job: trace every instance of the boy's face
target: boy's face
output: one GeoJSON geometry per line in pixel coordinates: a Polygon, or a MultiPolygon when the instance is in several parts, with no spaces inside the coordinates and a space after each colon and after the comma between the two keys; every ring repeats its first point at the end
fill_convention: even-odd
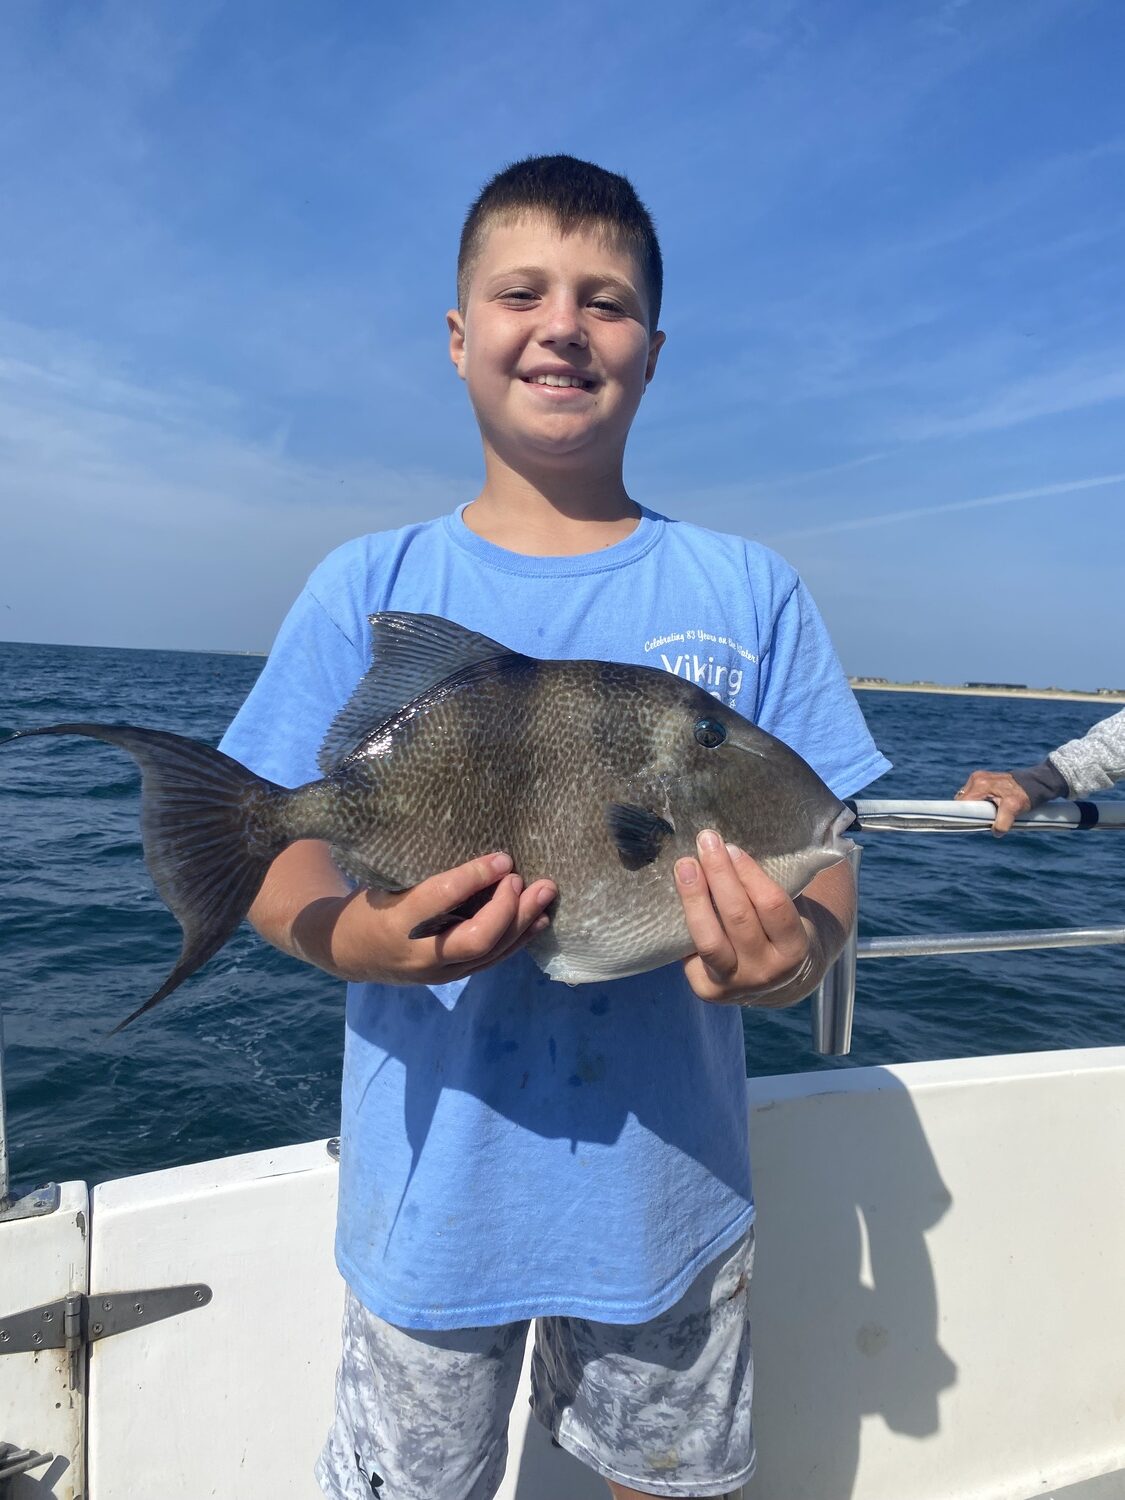
{"type": "Polygon", "coordinates": [[[562,234],[549,220],[538,215],[495,225],[487,234],[471,278],[465,309],[448,313],[451,358],[465,380],[486,448],[514,468],[543,467],[559,472],[592,473],[620,463],[628,432],[645,388],[653,374],[664,334],[649,331],[648,299],[642,269],[633,254],[593,229],[562,234]]]}

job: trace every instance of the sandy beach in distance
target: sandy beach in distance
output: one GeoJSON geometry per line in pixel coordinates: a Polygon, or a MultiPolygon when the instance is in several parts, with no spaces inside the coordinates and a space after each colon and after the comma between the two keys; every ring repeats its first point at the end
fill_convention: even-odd
{"type": "Polygon", "coordinates": [[[920,681],[908,683],[891,682],[873,678],[855,677],[848,680],[854,690],[925,693],[955,695],[1068,700],[1090,702],[1103,702],[1109,705],[1125,703],[1125,690],[1108,690],[1096,693],[1050,687],[1042,688],[986,684],[972,685],[949,685],[920,681]]]}

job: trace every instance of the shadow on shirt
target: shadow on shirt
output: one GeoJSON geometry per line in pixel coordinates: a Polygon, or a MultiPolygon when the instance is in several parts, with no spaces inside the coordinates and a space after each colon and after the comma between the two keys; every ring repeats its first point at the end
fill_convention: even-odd
{"type": "Polygon", "coordinates": [[[391,1098],[367,1098],[384,1090],[398,1098],[414,1165],[419,1162],[439,1111],[443,1132],[486,1130],[490,1116],[509,1120],[540,1141],[566,1142],[566,1153],[575,1157],[583,1145],[611,1146],[638,1129],[697,1164],[737,1194],[749,1196],[744,1097],[744,1047],[740,1008],[704,1004],[689,989],[678,965],[602,985],[567,986],[550,980],[522,953],[443,992],[417,987],[372,992],[354,987],[349,994],[349,1061],[345,1068],[345,1113],[390,1110],[391,1098]],[[466,1104],[477,1099],[485,1111],[466,1104]]]}

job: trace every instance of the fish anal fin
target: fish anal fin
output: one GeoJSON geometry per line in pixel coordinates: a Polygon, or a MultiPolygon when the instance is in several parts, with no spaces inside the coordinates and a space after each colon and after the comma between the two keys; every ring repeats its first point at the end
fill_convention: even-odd
{"type": "Polygon", "coordinates": [[[630,870],[637,870],[656,861],[665,840],[676,831],[666,819],[650,810],[634,804],[610,803],[606,810],[606,823],[623,865],[630,870]]]}
{"type": "Polygon", "coordinates": [[[436,936],[458,925],[474,916],[491,898],[496,888],[495,884],[479,892],[457,906],[426,919],[414,926],[407,935],[411,939],[417,939],[436,936]]]}

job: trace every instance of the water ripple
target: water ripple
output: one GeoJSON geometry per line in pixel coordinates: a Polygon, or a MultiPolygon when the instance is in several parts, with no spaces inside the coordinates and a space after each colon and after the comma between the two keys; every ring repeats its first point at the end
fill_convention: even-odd
{"type": "MultiPolygon", "coordinates": [[[[90,1180],[329,1134],[337,1129],[343,1002],[341,985],[263,945],[248,929],[141,1025],[111,1039],[107,1033],[161,981],[179,952],[179,927],[154,894],[140,857],[138,778],[119,750],[61,739],[0,748],[0,1000],[4,1007],[13,1170],[18,1180],[75,1176],[90,1180]]],[[[860,964],[853,1054],[846,1060],[816,1059],[809,1049],[808,1009],[744,1013],[748,1069],[755,1074],[1023,1050],[1118,1044],[1124,1039],[1125,952],[1100,949],[889,960],[860,964]]],[[[1120,922],[1125,836],[863,836],[861,936],[1120,922]]],[[[215,743],[258,673],[261,660],[239,656],[0,645],[0,725],[19,727],[69,719],[149,723],[215,743]]],[[[946,797],[975,765],[1027,764],[1105,714],[1098,704],[864,693],[860,701],[878,741],[897,765],[870,795],[946,797]]]]}

